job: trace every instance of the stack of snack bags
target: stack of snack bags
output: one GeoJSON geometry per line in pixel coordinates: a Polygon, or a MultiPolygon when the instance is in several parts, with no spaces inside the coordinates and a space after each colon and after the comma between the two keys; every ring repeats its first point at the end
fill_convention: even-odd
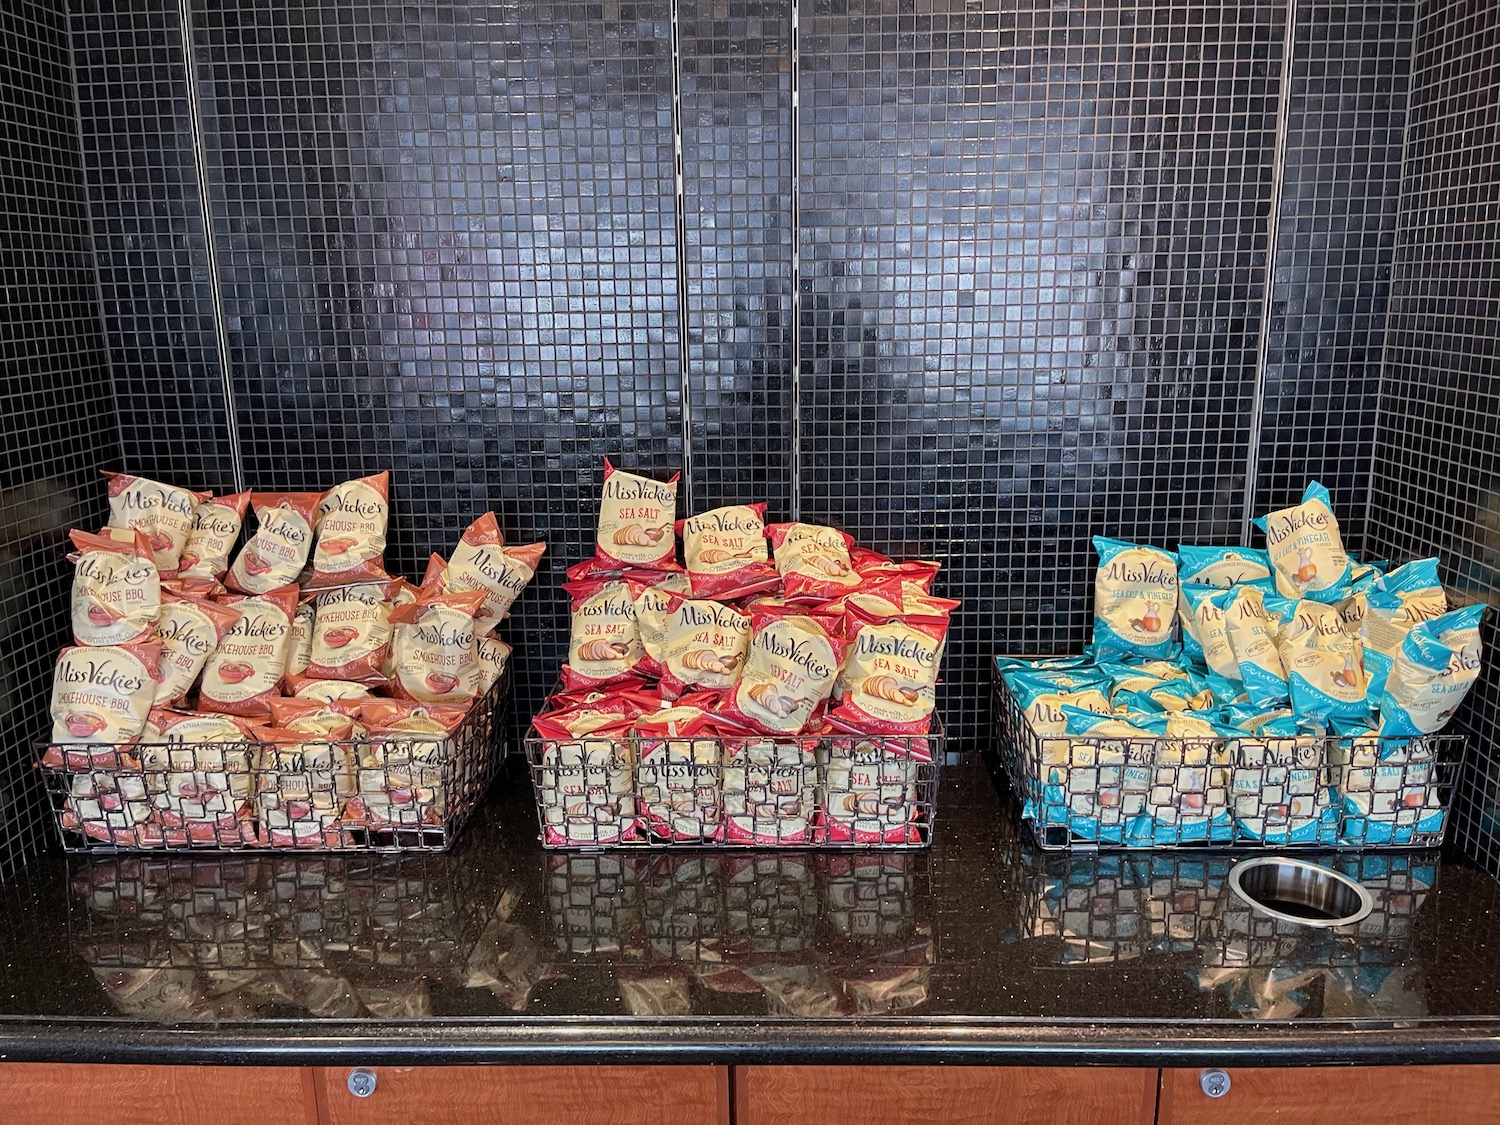
{"type": "Polygon", "coordinates": [[[1094,642],[1084,656],[1031,661],[997,657],[997,667],[1038,738],[1041,760],[1030,764],[1041,787],[1025,814],[1042,826],[1063,826],[1082,840],[1140,846],[1196,841],[1343,844],[1404,843],[1443,826],[1431,743],[1424,738],[1445,726],[1480,672],[1482,604],[1450,609],[1433,558],[1391,569],[1384,561],[1360,562],[1345,552],[1327,491],[1314,482],[1297,505],[1257,519],[1268,548],[1182,546],[1175,552],[1098,537],[1094,642]]]}
{"type": "Polygon", "coordinates": [[[42,764],[71,772],[63,825],[120,846],[203,845],[339,846],[343,829],[441,825],[446,813],[442,781],[451,735],[503,671],[511,649],[493,633],[533,574],[546,544],[504,548],[494,514],[484,514],[465,532],[450,561],[435,557],[421,588],[384,570],[390,475],[383,473],[342,483],[326,493],[249,493],[217,497],[123,474],[109,473],[110,524],[97,535],[74,530],[73,645],[59,656],[51,702],[54,730],[42,764]],[[230,564],[245,514],[254,508],[257,530],[230,564]]]}
{"type": "Polygon", "coordinates": [[[765,524],[765,504],[727,506],[676,521],[676,478],[662,482],[617,470],[606,462],[595,555],[568,570],[573,626],[560,689],[533,723],[543,754],[536,764],[546,844],[583,846],[640,840],[791,844],[822,841],[915,842],[918,837],[917,762],[931,759],[926,741],[949,617],[959,603],[930,595],[939,563],[892,561],[831,528],[799,523],[765,524]],[[682,537],[685,565],[676,562],[677,534],[682,537]]]}

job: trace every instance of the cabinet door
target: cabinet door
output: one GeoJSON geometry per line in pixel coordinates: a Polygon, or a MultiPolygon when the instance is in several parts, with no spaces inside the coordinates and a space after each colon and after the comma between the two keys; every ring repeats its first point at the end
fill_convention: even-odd
{"type": "Polygon", "coordinates": [[[357,1097],[349,1091],[350,1068],[320,1068],[316,1074],[323,1125],[611,1125],[728,1125],[728,1068],[707,1066],[475,1066],[371,1067],[376,1087],[367,1097],[357,1097]]]}
{"type": "Polygon", "coordinates": [[[311,1072],[296,1068],[217,1066],[111,1065],[37,1063],[0,1063],[0,1120],[9,1125],[78,1125],[81,1121],[115,1125],[318,1125],[311,1088],[311,1072]]]}
{"type": "Polygon", "coordinates": [[[736,1125],[828,1125],[840,1122],[874,1122],[880,1125],[1096,1125],[1151,1125],[1156,1107],[1156,1069],[1093,1068],[925,1066],[748,1066],[735,1068],[736,1125]]]}
{"type": "Polygon", "coordinates": [[[1168,1069],[1162,1071],[1159,1125],[1260,1125],[1265,1123],[1319,1120],[1364,1125],[1500,1125],[1500,1066],[1405,1066],[1381,1067],[1247,1068],[1224,1067],[1230,1081],[1229,1091],[1219,1098],[1209,1098],[1202,1089],[1203,1069],[1168,1069]]]}

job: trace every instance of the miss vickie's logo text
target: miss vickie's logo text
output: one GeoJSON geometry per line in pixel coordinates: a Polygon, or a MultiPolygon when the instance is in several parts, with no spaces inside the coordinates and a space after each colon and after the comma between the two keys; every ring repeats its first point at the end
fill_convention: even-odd
{"type": "Polygon", "coordinates": [[[662,484],[647,479],[625,475],[615,475],[604,481],[603,496],[608,499],[624,501],[647,500],[662,507],[675,506],[675,486],[662,484]]]}
{"type": "MultiPolygon", "coordinates": [[[[787,640],[774,630],[762,634],[758,642],[771,655],[801,666],[813,679],[826,680],[834,674],[835,668],[828,660],[821,658],[811,639],[787,640]]],[[[827,647],[826,642],[821,642],[823,647],[827,647]]]]}
{"type": "Polygon", "coordinates": [[[1309,532],[1326,532],[1332,515],[1320,505],[1306,504],[1290,510],[1277,518],[1267,518],[1266,531],[1268,543],[1272,546],[1276,546],[1295,536],[1309,532]]]}
{"type": "Polygon", "coordinates": [[[1164,590],[1176,590],[1178,583],[1178,578],[1175,568],[1153,564],[1149,559],[1134,563],[1125,561],[1114,560],[1110,562],[1105,572],[1106,579],[1113,583],[1126,583],[1160,587],[1164,590]]]}

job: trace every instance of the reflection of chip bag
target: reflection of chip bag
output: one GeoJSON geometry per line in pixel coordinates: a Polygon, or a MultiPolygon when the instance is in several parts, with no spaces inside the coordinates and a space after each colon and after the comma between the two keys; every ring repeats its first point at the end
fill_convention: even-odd
{"type": "MultiPolygon", "coordinates": [[[[882,620],[870,617],[855,606],[845,615],[846,629],[852,629],[847,659],[834,691],[839,700],[829,714],[830,721],[842,729],[865,733],[924,734],[930,727],[939,668],[949,622],[948,612],[905,616],[882,620]]],[[[959,603],[947,602],[949,612],[959,603]]],[[[938,606],[933,598],[928,605],[938,606]]]]}
{"type": "Polygon", "coordinates": [[[1331,507],[1331,499],[1327,489],[1315,482],[1308,485],[1301,503],[1258,518],[1253,522],[1265,533],[1278,591],[1282,596],[1328,602],[1342,600],[1350,572],[1349,557],[1343,548],[1339,525],[1331,507]]]}
{"type": "Polygon", "coordinates": [[[387,580],[383,562],[389,513],[389,473],[384,471],[374,475],[341,483],[323,495],[315,514],[317,538],[312,555],[313,574],[308,589],[328,589],[336,586],[387,580]]]}
{"type": "MultiPolygon", "coordinates": [[[[919,762],[930,761],[930,751],[926,747],[836,734],[818,751],[825,768],[820,837],[832,843],[920,843],[918,792],[919,762]]],[[[925,743],[926,739],[916,739],[912,742],[925,743]]]]}
{"type": "Polygon", "coordinates": [[[208,660],[240,619],[239,613],[233,608],[200,598],[180,595],[163,589],[161,608],[157,623],[157,635],[163,645],[162,680],[157,692],[156,703],[163,706],[185,698],[208,660]]]}
{"type": "Polygon", "coordinates": [[[245,593],[260,594],[297,581],[308,559],[312,544],[315,515],[322,493],[257,493],[253,494],[252,503],[258,522],[257,532],[241,550],[225,579],[226,586],[245,593]]]}
{"type": "Polygon", "coordinates": [[[450,593],[423,592],[413,604],[393,611],[389,617],[396,636],[395,674],[392,680],[392,692],[400,698],[446,703],[472,700],[479,692],[480,670],[475,648],[475,617],[486,600],[483,590],[450,593]]]}
{"type": "Polygon", "coordinates": [[[108,645],[144,642],[153,638],[161,599],[160,579],[147,538],[141,531],[132,532],[128,543],[74,529],[69,535],[77,551],[68,557],[76,564],[71,596],[71,612],[74,640],[81,645],[108,645]]]}
{"type": "Polygon", "coordinates": [[[1119,655],[1155,657],[1166,656],[1172,651],[1178,603],[1177,555],[1164,550],[1097,536],[1092,540],[1100,558],[1095,580],[1094,653],[1099,660],[1119,655]]]}
{"type": "Polygon", "coordinates": [[[737,724],[769,733],[795,734],[805,729],[820,716],[833,687],[847,648],[841,617],[799,612],[795,610],[763,608],[752,613],[752,636],[744,671],[725,701],[722,714],[737,724]]]}
{"type": "Polygon", "coordinates": [[[765,503],[721,507],[680,521],[676,527],[683,538],[684,554],[693,597],[729,600],[772,589],[780,585],[780,575],[769,559],[766,543],[765,503]]]}
{"type": "Polygon", "coordinates": [[[163,578],[177,573],[181,555],[192,527],[197,506],[210,495],[126,474],[106,471],[102,474],[107,478],[111,526],[139,530],[146,535],[156,565],[163,578]]]}
{"type": "Polygon", "coordinates": [[[783,579],[786,603],[828,601],[852,592],[861,585],[861,576],[853,567],[848,551],[854,542],[851,536],[834,528],[800,523],[773,524],[767,529],[773,545],[776,568],[783,579]]]}
{"type": "Polygon", "coordinates": [[[640,639],[634,602],[625,582],[596,577],[577,580],[563,584],[571,599],[571,633],[567,665],[563,668],[562,679],[567,688],[601,687],[622,680],[635,672],[644,654],[640,639]]]}
{"type": "MultiPolygon", "coordinates": [[[[98,754],[92,751],[69,751],[65,759],[70,768],[113,764],[116,759],[114,745],[132,741],[141,733],[152,705],[160,678],[161,643],[153,641],[138,644],[114,646],[76,646],[63,649],[56,666],[49,711],[54,721],[51,739],[52,743],[105,743],[98,754]]],[[[46,764],[57,765],[62,763],[48,760],[46,764]]]]}
{"type": "Polygon", "coordinates": [[[392,631],[390,598],[395,582],[371,582],[333,589],[319,594],[316,599],[316,615],[309,661],[301,673],[305,678],[351,680],[378,686],[386,683],[383,667],[388,653],[392,631]]]}
{"type": "Polygon", "coordinates": [[[486,599],[479,616],[482,622],[492,621],[497,623],[508,615],[513,604],[533,578],[547,547],[545,542],[505,548],[496,517],[489,511],[474,520],[463,534],[446,564],[436,560],[443,571],[442,583],[444,591],[484,590],[486,599]]]}
{"type": "Polygon", "coordinates": [[[738,679],[747,654],[751,631],[751,619],[729,606],[716,601],[667,595],[671,600],[666,622],[665,671],[661,682],[664,695],[675,697],[694,687],[721,690],[731,687],[738,679]]]}
{"type": "Polygon", "coordinates": [[[288,584],[259,596],[228,595],[223,603],[236,610],[240,617],[205,664],[198,703],[202,710],[242,715],[269,715],[267,700],[278,696],[285,667],[292,618],[295,613],[299,591],[295,585],[288,584]]]}
{"type": "Polygon", "coordinates": [[[606,458],[596,541],[596,551],[592,566],[593,570],[616,571],[629,567],[652,569],[676,569],[674,528],[678,474],[663,482],[618,470],[606,458]]]}
{"type": "Polygon", "coordinates": [[[636,767],[636,788],[639,799],[638,811],[645,819],[647,830],[656,838],[700,843],[719,839],[722,814],[722,773],[721,746],[712,718],[693,706],[670,706],[635,720],[630,733],[636,737],[639,757],[636,767]]]}
{"type": "Polygon", "coordinates": [[[229,567],[230,554],[242,528],[244,516],[250,505],[252,494],[248,491],[217,497],[210,496],[198,504],[179,562],[178,577],[219,579],[229,567]]]}

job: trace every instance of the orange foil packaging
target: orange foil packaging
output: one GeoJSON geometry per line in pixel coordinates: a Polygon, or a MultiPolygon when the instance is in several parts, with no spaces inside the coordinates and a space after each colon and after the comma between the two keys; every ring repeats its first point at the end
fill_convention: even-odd
{"type": "Polygon", "coordinates": [[[223,603],[238,611],[240,618],[205,664],[199,695],[200,710],[239,715],[269,716],[269,700],[277,697],[285,669],[292,620],[296,610],[299,592],[295,584],[287,584],[258,596],[227,595],[223,603]]]}
{"type": "Polygon", "coordinates": [[[475,643],[475,616],[483,607],[486,595],[482,590],[449,593],[423,593],[414,604],[396,609],[390,616],[396,643],[392,690],[401,698],[430,703],[468,702],[478,694],[481,674],[475,643]]]}
{"type": "Polygon", "coordinates": [[[262,594],[297,581],[309,557],[313,540],[313,526],[322,493],[255,493],[251,501],[258,520],[257,532],[240,552],[225,579],[227,587],[248,594],[262,594]]]}
{"type": "Polygon", "coordinates": [[[160,578],[146,535],[137,530],[129,543],[76,530],[69,533],[75,548],[75,574],[72,587],[71,612],[75,642],[82,645],[110,645],[140,643],[154,636],[161,598],[160,578]]]}
{"type": "Polygon", "coordinates": [[[200,502],[195,511],[193,523],[179,561],[178,577],[185,578],[219,579],[227,571],[233,546],[239,535],[251,500],[251,493],[247,491],[218,497],[209,497],[200,502]]]}
{"type": "Polygon", "coordinates": [[[316,512],[316,542],[312,555],[313,573],[307,588],[322,590],[340,586],[386,580],[383,556],[386,544],[389,509],[389,472],[344,482],[323,495],[316,512]]]}

